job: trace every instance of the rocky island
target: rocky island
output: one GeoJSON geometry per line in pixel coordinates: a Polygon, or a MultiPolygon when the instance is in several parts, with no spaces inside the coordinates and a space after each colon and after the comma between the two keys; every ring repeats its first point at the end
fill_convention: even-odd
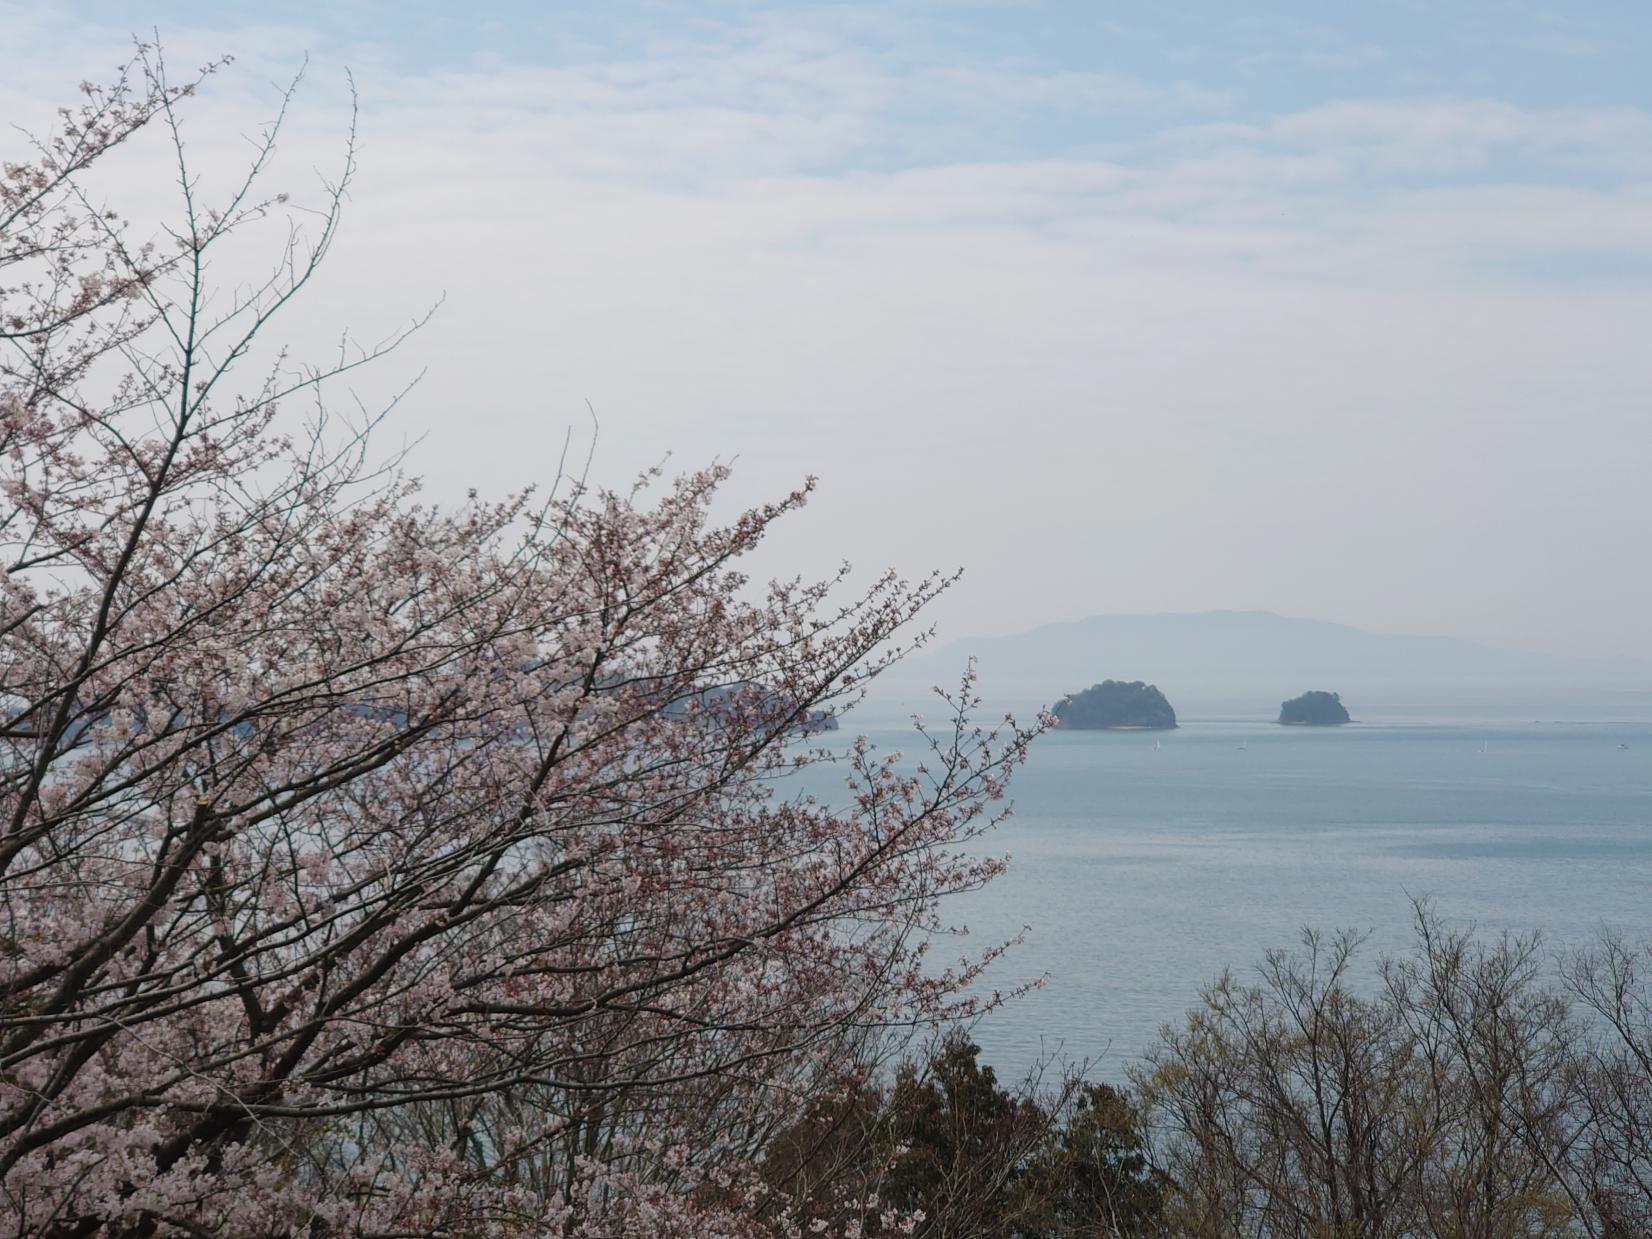
{"type": "Polygon", "coordinates": [[[1350,723],[1350,717],[1338,693],[1314,690],[1282,703],[1277,723],[1289,725],[1327,726],[1350,723]]]}
{"type": "Polygon", "coordinates": [[[1107,680],[1075,694],[1055,705],[1053,711],[1060,729],[1155,730],[1173,729],[1177,727],[1175,712],[1158,688],[1140,681],[1130,682],[1107,680]]]}

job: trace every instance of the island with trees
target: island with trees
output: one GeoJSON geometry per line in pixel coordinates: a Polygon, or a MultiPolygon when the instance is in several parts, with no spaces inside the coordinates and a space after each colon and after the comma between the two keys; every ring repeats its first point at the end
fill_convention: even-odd
{"type": "Polygon", "coordinates": [[[1282,703],[1277,722],[1284,725],[1331,726],[1349,723],[1351,719],[1337,692],[1311,690],[1282,703]]]}
{"type": "Polygon", "coordinates": [[[1157,687],[1140,681],[1128,682],[1109,679],[1072,695],[1053,707],[1057,727],[1065,729],[1148,730],[1169,730],[1178,726],[1174,709],[1157,687]]]}

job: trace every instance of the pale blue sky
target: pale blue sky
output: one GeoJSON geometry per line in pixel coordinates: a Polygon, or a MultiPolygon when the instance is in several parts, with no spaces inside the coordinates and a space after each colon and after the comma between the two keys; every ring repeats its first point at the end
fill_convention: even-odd
{"type": "MultiPolygon", "coordinates": [[[[191,119],[201,161],[226,168],[305,52],[312,66],[278,174],[301,188],[337,148],[347,65],[361,87],[363,171],[329,281],[293,334],[301,348],[346,324],[373,335],[445,292],[419,361],[429,373],[400,416],[437,494],[522,483],[542,472],[589,399],[602,417],[598,470],[616,478],[670,450],[684,466],[737,455],[740,497],[757,499],[817,472],[823,489],[771,565],[966,566],[970,575],[938,613],[948,634],[994,633],[1105,611],[1263,608],[1391,631],[1437,632],[1560,651],[1652,655],[1652,584],[1643,547],[1652,519],[1652,349],[1652,11],[1642,4],[1364,3],[450,4],[83,4],[51,10],[0,0],[0,43],[25,50],[0,88],[0,114],[38,125],[81,77],[107,72],[131,28],[159,27],[175,61],[236,52],[191,119]]],[[[134,174],[132,194],[166,191],[134,174]]]]}
{"type": "MultiPolygon", "coordinates": [[[[1644,106],[1648,101],[1647,59],[1652,50],[1652,12],[1635,0],[1594,0],[1581,4],[1542,4],[1513,0],[1361,0],[1357,3],[1234,3],[1230,0],[1058,0],[929,0],[871,5],[775,4],[617,0],[599,4],[546,4],[520,0],[468,5],[421,0],[326,5],[238,0],[135,6],[123,0],[85,0],[74,7],[78,21],[116,28],[187,28],[225,33],[273,25],[309,30],[319,51],[369,48],[398,71],[417,72],[464,63],[551,66],[646,57],[652,51],[751,43],[770,30],[833,29],[865,51],[905,62],[1014,67],[1042,74],[1107,72],[1160,88],[1183,84],[1221,95],[1228,119],[1254,120],[1327,100],[1350,97],[1491,95],[1531,106],[1644,106]]],[[[1022,150],[1047,150],[1109,137],[1122,118],[1070,114],[1061,128],[1030,127],[1016,136],[1022,150]]],[[[10,3],[2,7],[20,12],[40,6],[10,3]]]]}

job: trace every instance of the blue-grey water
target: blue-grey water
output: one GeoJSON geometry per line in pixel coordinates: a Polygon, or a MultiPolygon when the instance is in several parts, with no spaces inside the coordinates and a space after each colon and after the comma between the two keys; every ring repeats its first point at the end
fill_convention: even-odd
{"type": "MultiPolygon", "coordinates": [[[[1044,975],[1046,984],[985,1018],[975,1031],[990,1061],[1012,1076],[1051,1052],[1094,1061],[1100,1075],[1115,1076],[1227,966],[1244,977],[1267,948],[1294,945],[1302,926],[1370,931],[1369,958],[1408,945],[1412,896],[1428,896],[1443,917],[1489,930],[1539,930],[1556,950],[1606,926],[1634,936],[1652,936],[1652,693],[1447,698],[1414,691],[1355,706],[1356,724],[1340,728],[1284,728],[1257,719],[1247,702],[1212,696],[1170,733],[1053,732],[1041,737],[1013,783],[1014,816],[983,844],[1012,858],[1009,872],[987,888],[949,901],[949,918],[971,930],[957,951],[1025,933],[1025,941],[994,967],[987,984],[1007,989],[1044,975]]],[[[890,720],[852,728],[889,747],[910,747],[911,732],[890,720]]]]}

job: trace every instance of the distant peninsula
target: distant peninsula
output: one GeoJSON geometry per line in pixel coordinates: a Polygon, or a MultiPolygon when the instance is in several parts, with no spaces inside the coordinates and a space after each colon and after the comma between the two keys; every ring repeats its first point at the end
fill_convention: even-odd
{"type": "MultiPolygon", "coordinates": [[[[755,691],[757,708],[765,712],[784,709],[787,703],[780,693],[754,681],[736,681],[730,684],[713,686],[685,695],[667,703],[664,712],[669,717],[685,717],[692,713],[711,719],[723,718],[737,700],[755,691]]],[[[840,719],[831,710],[807,709],[784,729],[791,734],[808,735],[823,731],[840,730],[840,719]]]]}
{"type": "Polygon", "coordinates": [[[1108,679],[1055,704],[1053,711],[1060,729],[1160,730],[1177,728],[1175,711],[1157,687],[1140,681],[1127,682],[1108,679]]]}
{"type": "Polygon", "coordinates": [[[1328,726],[1350,723],[1351,719],[1338,693],[1314,690],[1282,703],[1277,723],[1289,725],[1328,726]]]}

